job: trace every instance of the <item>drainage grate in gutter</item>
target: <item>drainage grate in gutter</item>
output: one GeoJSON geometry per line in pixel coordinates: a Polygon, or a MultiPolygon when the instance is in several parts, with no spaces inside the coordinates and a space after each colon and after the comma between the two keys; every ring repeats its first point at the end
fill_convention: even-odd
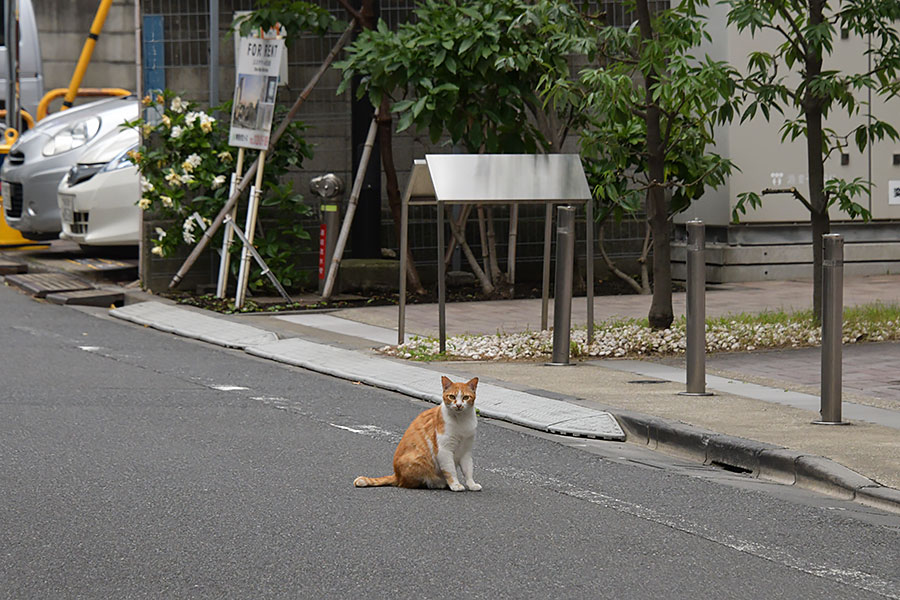
{"type": "Polygon", "coordinates": [[[37,298],[44,298],[51,293],[93,289],[92,285],[76,277],[62,273],[34,273],[32,274],[25,274],[9,275],[4,278],[6,282],[21,289],[37,298]]]}

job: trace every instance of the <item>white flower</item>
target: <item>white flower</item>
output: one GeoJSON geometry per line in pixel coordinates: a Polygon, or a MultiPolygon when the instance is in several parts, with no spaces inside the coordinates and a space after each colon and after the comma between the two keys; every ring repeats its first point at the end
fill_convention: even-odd
{"type": "Polygon", "coordinates": [[[212,189],[216,189],[224,185],[226,178],[224,175],[217,175],[213,180],[211,185],[212,189]]]}
{"type": "Polygon", "coordinates": [[[150,198],[144,197],[143,197],[139,200],[138,205],[142,210],[146,210],[151,207],[151,202],[150,198]]]}
{"type": "Polygon", "coordinates": [[[190,127],[193,126],[194,122],[200,117],[200,113],[193,111],[189,111],[185,116],[185,124],[190,127]]]}
{"type": "Polygon", "coordinates": [[[211,132],[212,128],[212,124],[216,121],[216,119],[207,115],[204,113],[200,115],[200,126],[203,132],[207,133],[211,132]]]}
{"type": "Polygon", "coordinates": [[[164,229],[160,227],[156,227],[155,230],[159,240],[161,240],[166,237],[167,233],[164,229]]]}
{"type": "Polygon", "coordinates": [[[166,208],[170,208],[173,206],[173,202],[172,198],[168,196],[162,195],[160,199],[162,203],[166,208]]]}
{"type": "Polygon", "coordinates": [[[187,105],[180,97],[176,96],[176,97],[172,99],[170,106],[171,110],[177,113],[180,113],[184,111],[187,105]]]}
{"type": "Polygon", "coordinates": [[[162,257],[163,255],[163,248],[160,246],[155,246],[151,249],[151,253],[158,256],[162,257]]]}
{"type": "MultiPolygon", "coordinates": [[[[201,164],[202,159],[197,153],[193,153],[187,157],[184,163],[190,165],[191,169],[195,168],[201,164]]],[[[189,171],[189,168],[184,170],[189,171]]]]}
{"type": "Polygon", "coordinates": [[[170,136],[171,139],[176,139],[181,136],[183,132],[183,128],[180,126],[176,126],[172,128],[170,136]]]}
{"type": "Polygon", "coordinates": [[[230,162],[234,159],[229,151],[222,151],[217,154],[217,157],[220,161],[225,162],[230,162]]]}
{"type": "Polygon", "coordinates": [[[192,182],[196,179],[190,173],[184,172],[180,177],[182,183],[186,184],[192,182]]]}
{"type": "Polygon", "coordinates": [[[181,185],[182,181],[182,177],[172,169],[169,170],[165,177],[166,182],[177,187],[177,186],[181,185]]]}
{"type": "Polygon", "coordinates": [[[152,183],[142,175],[141,178],[141,188],[142,192],[150,192],[154,191],[154,187],[152,183]]]}

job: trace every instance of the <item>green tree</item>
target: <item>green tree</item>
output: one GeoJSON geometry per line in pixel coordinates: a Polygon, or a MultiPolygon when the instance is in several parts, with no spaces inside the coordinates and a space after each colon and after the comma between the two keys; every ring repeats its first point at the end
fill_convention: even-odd
{"type": "MultiPolygon", "coordinates": [[[[774,116],[782,120],[782,141],[805,138],[809,188],[809,199],[796,190],[780,190],[792,193],[810,212],[814,265],[813,307],[817,319],[821,317],[823,236],[830,232],[829,208],[835,204],[851,218],[870,218],[870,213],[854,200],[867,192],[870,183],[859,178],[849,181],[836,177],[825,180],[825,160],[852,142],[862,151],[872,142],[886,138],[898,139],[897,129],[874,114],[865,99],[869,91],[875,98],[893,96],[897,91],[897,78],[900,67],[900,42],[895,23],[900,16],[900,4],[895,0],[809,0],[802,2],[783,0],[724,0],[729,7],[728,22],[744,33],[774,32],[780,41],[774,48],[755,51],[749,55],[742,86],[749,101],[742,115],[743,122],[759,113],[768,120],[774,116]],[[836,68],[834,38],[837,31],[846,31],[871,42],[865,51],[870,67],[849,74],[836,68]],[[825,119],[834,111],[840,111],[851,117],[866,115],[851,131],[840,132],[829,127],[825,119]]],[[[735,220],[748,209],[761,206],[761,194],[751,190],[740,195],[733,214],[735,220]]]]}
{"type": "MultiPolygon", "coordinates": [[[[476,0],[468,2],[425,0],[418,4],[414,20],[392,31],[381,21],[375,29],[363,32],[349,49],[347,59],[338,65],[343,71],[342,91],[348,87],[354,74],[363,76],[359,94],[368,94],[373,104],[389,106],[398,119],[398,132],[413,127],[428,133],[433,143],[445,136],[471,153],[526,153],[558,151],[569,130],[582,117],[569,107],[562,111],[549,111],[535,90],[548,68],[568,73],[566,57],[549,48],[540,34],[547,22],[539,20],[560,13],[554,9],[558,3],[547,0],[532,3],[524,0],[476,0]]],[[[470,252],[466,256],[486,291],[494,288],[489,278],[497,276],[496,252],[491,252],[492,268],[485,276],[470,252]]]]}
{"type": "Polygon", "coordinates": [[[630,27],[616,27],[595,18],[585,17],[585,27],[573,32],[580,37],[587,34],[590,45],[572,43],[573,30],[554,26],[545,33],[551,48],[561,43],[561,48],[581,47],[595,66],[583,68],[577,81],[545,79],[544,86],[551,100],[577,106],[576,110],[591,117],[591,123],[582,134],[582,156],[590,174],[594,194],[600,204],[599,218],[612,214],[618,217],[645,208],[652,237],[653,263],[653,296],[648,316],[652,328],[667,329],[673,320],[670,250],[672,216],[686,208],[708,188],[720,185],[733,169],[732,162],[710,151],[715,124],[730,121],[737,108],[733,69],[725,63],[693,55],[704,40],[710,40],[700,11],[706,2],[687,0],[670,9],[651,11],[648,0],[636,0],[625,4],[636,18],[630,27]]]}

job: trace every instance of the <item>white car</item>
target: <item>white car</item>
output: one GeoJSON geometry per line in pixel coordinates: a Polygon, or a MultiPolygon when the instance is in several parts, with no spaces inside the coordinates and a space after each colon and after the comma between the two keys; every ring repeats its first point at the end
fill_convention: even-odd
{"type": "Polygon", "coordinates": [[[140,177],[137,168],[128,158],[127,151],[136,150],[140,142],[139,133],[133,128],[115,130],[96,140],[59,183],[57,195],[62,225],[60,238],[74,241],[83,246],[125,246],[138,245],[140,241],[141,210],[137,204],[140,198],[140,177]]]}

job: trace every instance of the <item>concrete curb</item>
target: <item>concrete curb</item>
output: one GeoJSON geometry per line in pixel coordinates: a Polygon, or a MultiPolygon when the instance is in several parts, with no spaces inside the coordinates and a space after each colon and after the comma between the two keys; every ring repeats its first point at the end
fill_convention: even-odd
{"type": "Polygon", "coordinates": [[[761,479],[787,485],[793,485],[833,497],[854,501],[883,510],[900,514],[900,490],[884,486],[828,458],[792,450],[774,445],[720,433],[687,424],[634,412],[610,408],[609,410],[625,430],[628,441],[706,464],[714,465],[761,479]]]}
{"type": "MultiPolygon", "coordinates": [[[[252,355],[300,367],[352,381],[360,381],[378,388],[391,390],[434,403],[441,403],[438,374],[434,371],[401,361],[390,360],[296,337],[281,339],[274,333],[214,316],[200,309],[192,310],[159,302],[149,301],[109,310],[110,316],[160,330],[222,346],[240,349],[252,355]]],[[[544,431],[625,442],[626,437],[620,426],[608,412],[584,407],[557,400],[543,398],[499,386],[480,384],[479,412],[482,416],[506,421],[544,431]]]]}

